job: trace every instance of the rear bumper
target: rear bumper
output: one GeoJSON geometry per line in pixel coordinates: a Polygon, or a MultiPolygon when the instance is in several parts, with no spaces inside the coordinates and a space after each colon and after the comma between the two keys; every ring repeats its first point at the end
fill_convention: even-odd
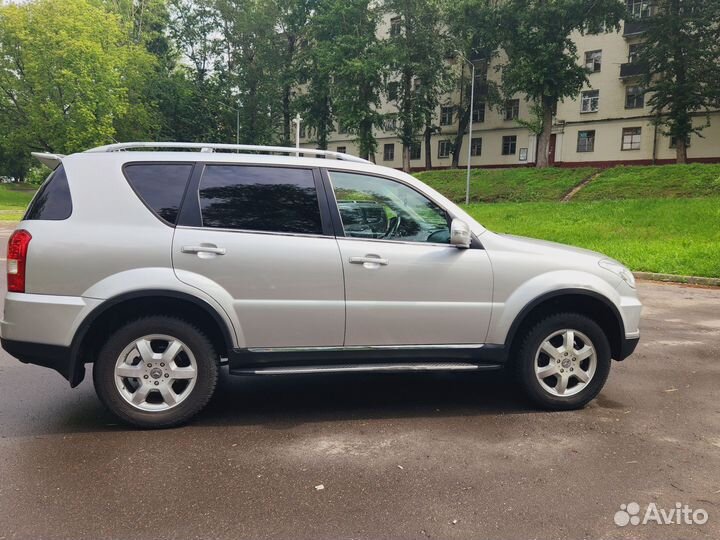
{"type": "Polygon", "coordinates": [[[33,364],[53,369],[62,375],[62,376],[70,381],[72,373],[72,355],[70,347],[61,346],[19,341],[2,338],[1,341],[2,348],[12,356],[24,363],[33,364]]]}
{"type": "Polygon", "coordinates": [[[19,293],[8,293],[5,298],[3,319],[0,323],[0,337],[3,349],[22,362],[50,368],[58,372],[70,382],[71,386],[75,386],[81,382],[84,376],[84,369],[75,365],[76,353],[73,349],[73,341],[79,325],[85,318],[102,300],[92,298],[19,293]]]}

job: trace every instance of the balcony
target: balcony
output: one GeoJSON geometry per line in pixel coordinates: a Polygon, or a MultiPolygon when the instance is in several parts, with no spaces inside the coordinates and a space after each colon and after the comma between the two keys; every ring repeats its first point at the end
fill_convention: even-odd
{"type": "Polygon", "coordinates": [[[628,38],[640,35],[646,31],[647,27],[647,21],[642,19],[637,19],[635,20],[630,20],[624,21],[623,32],[623,37],[628,38]]]}
{"type": "Polygon", "coordinates": [[[638,62],[633,62],[629,63],[624,63],[620,65],[620,78],[625,79],[644,76],[648,72],[647,67],[645,64],[638,62]]]}

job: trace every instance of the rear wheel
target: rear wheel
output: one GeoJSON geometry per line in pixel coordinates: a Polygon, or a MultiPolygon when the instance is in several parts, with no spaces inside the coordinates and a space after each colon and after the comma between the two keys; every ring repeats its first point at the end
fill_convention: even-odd
{"type": "Polygon", "coordinates": [[[115,332],[108,340],[102,349],[94,367],[93,375],[96,391],[102,402],[120,419],[136,426],[150,428],[169,427],[183,423],[195,415],[207,404],[213,393],[217,382],[219,357],[207,336],[194,326],[184,320],[165,316],[152,316],[130,322],[115,332]]]}
{"type": "Polygon", "coordinates": [[[562,313],[553,315],[539,321],[527,331],[520,346],[519,353],[515,361],[518,376],[528,395],[535,403],[544,408],[554,410],[564,410],[580,408],[596,397],[606,382],[610,370],[611,354],[608,339],[598,324],[586,316],[574,313],[562,313]]]}

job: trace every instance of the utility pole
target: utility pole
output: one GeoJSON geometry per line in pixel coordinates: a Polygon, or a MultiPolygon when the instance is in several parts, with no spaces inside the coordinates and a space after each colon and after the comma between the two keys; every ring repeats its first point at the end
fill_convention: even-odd
{"type": "Polygon", "coordinates": [[[471,156],[472,138],[473,124],[474,102],[475,72],[475,65],[463,55],[460,51],[455,51],[462,60],[470,65],[471,69],[471,87],[470,108],[469,131],[468,139],[467,162],[466,185],[466,191],[465,204],[469,204],[470,194],[471,156]]]}

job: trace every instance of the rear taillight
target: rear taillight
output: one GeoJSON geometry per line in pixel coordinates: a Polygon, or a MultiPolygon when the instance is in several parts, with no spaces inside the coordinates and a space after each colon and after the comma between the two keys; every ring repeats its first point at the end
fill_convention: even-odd
{"type": "Polygon", "coordinates": [[[22,228],[13,232],[8,241],[7,260],[7,286],[9,292],[17,292],[24,293],[26,280],[26,265],[28,248],[32,237],[30,233],[22,228]]]}

